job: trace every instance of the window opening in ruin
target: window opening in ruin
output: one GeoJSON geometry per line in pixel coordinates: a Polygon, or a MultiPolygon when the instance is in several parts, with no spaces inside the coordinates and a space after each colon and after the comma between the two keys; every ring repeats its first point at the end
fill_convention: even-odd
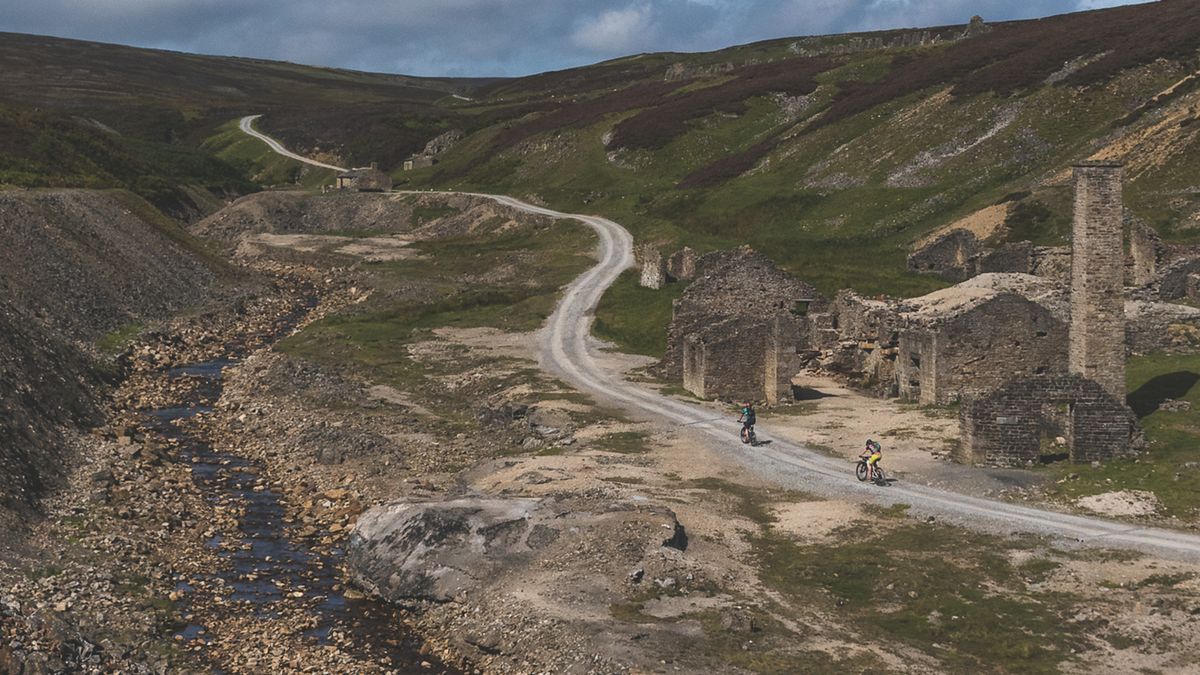
{"type": "Polygon", "coordinates": [[[1038,330],[1040,331],[1036,331],[1036,337],[1046,337],[1048,333],[1049,332],[1042,330],[1038,330]]]}
{"type": "Polygon", "coordinates": [[[832,320],[832,327],[834,330],[838,330],[840,328],[839,321],[838,317],[834,316],[832,320]]]}
{"type": "Polygon", "coordinates": [[[912,355],[910,358],[910,365],[914,368],[921,368],[921,360],[920,356],[916,355],[912,355]]]}
{"type": "MultiPolygon", "coordinates": [[[[792,309],[792,313],[799,316],[806,316],[809,310],[810,301],[806,300],[800,300],[795,302],[792,309]]],[[[835,323],[835,329],[836,327],[836,321],[835,323]]]]}
{"type": "Polygon", "coordinates": [[[1039,366],[1034,369],[1034,374],[1039,375],[1045,374],[1047,371],[1047,366],[1039,366]]]}

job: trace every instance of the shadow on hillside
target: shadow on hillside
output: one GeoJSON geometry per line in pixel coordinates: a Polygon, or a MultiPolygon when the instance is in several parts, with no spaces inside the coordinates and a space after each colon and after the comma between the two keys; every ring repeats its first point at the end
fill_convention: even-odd
{"type": "Polygon", "coordinates": [[[1186,370],[1154,377],[1137,390],[1127,396],[1127,404],[1135,413],[1140,420],[1155,412],[1164,401],[1184,398],[1200,379],[1200,375],[1186,370]]]}

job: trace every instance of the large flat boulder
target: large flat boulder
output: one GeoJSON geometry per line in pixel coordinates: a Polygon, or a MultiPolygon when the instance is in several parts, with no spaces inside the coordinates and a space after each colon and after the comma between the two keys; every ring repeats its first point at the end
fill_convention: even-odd
{"type": "Polygon", "coordinates": [[[608,552],[601,557],[617,571],[629,569],[651,551],[667,546],[681,550],[687,546],[684,528],[669,509],[644,503],[618,502],[581,505],[554,498],[466,498],[435,502],[390,502],[362,514],[351,536],[346,565],[354,582],[390,601],[426,600],[444,602],[489,586],[509,571],[524,569],[534,560],[570,556],[580,541],[600,542],[608,552]]]}

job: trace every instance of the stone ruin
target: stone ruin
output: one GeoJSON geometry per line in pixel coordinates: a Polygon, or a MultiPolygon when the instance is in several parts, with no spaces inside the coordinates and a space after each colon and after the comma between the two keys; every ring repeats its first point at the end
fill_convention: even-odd
{"type": "Polygon", "coordinates": [[[667,268],[665,260],[657,247],[648,244],[641,248],[637,257],[641,266],[640,286],[656,290],[660,289],[667,283],[667,268]]]}
{"type": "Polygon", "coordinates": [[[958,401],[964,394],[992,389],[1016,373],[1039,374],[1065,370],[1067,331],[1065,299],[1053,284],[1041,278],[1020,274],[985,274],[953,287],[908,300],[867,299],[847,289],[837,294],[829,317],[813,317],[814,321],[830,325],[830,330],[816,330],[814,343],[822,350],[820,365],[825,369],[849,377],[880,396],[895,397],[924,404],[946,404],[958,401]]]}
{"type": "Polygon", "coordinates": [[[681,250],[669,257],[667,264],[667,274],[670,279],[675,280],[691,280],[696,276],[697,266],[697,254],[692,248],[685,246],[681,250]]]}
{"type": "Polygon", "coordinates": [[[1097,383],[1077,374],[1058,374],[1046,376],[1015,379],[985,395],[968,399],[960,409],[961,441],[953,457],[960,463],[1000,466],[1026,466],[1041,456],[1044,441],[1061,437],[1067,440],[1069,460],[1076,462],[1102,461],[1133,454],[1145,444],[1135,415],[1124,403],[1097,383]]]}
{"type": "Polygon", "coordinates": [[[635,256],[641,271],[639,286],[656,290],[663,288],[668,282],[694,279],[696,275],[698,256],[692,248],[686,246],[666,259],[654,244],[646,244],[638,248],[635,256]]]}
{"type": "Polygon", "coordinates": [[[1200,246],[1173,244],[1166,243],[1158,233],[1148,225],[1138,222],[1130,226],[1130,276],[1132,283],[1140,288],[1143,296],[1168,301],[1181,299],[1200,300],[1200,246]]]}
{"type": "Polygon", "coordinates": [[[826,302],[815,289],[777,267],[763,255],[746,247],[735,250],[710,253],[695,260],[696,277],[674,305],[666,353],[658,368],[665,376],[683,382],[684,387],[701,398],[777,402],[793,400],[791,379],[802,368],[802,361],[809,348],[810,325],[806,314],[823,310],[826,302]]]}
{"type": "MultiPolygon", "coordinates": [[[[1013,247],[1007,255],[1029,262],[1029,269],[1053,260],[1054,275],[984,272],[946,289],[913,299],[868,298],[844,289],[832,303],[749,248],[710,254],[694,259],[695,280],[675,304],[661,373],[703,398],[786,401],[792,398],[791,378],[806,366],[845,376],[877,394],[927,404],[962,403],[960,418],[964,444],[955,457],[962,462],[1010,466],[1038,461],[1046,434],[1064,438],[1073,461],[1093,461],[1128,455],[1141,448],[1141,429],[1125,402],[1124,363],[1128,354],[1200,348],[1200,309],[1126,293],[1120,166],[1095,162],[1075,167],[1076,196],[1073,241],[1069,253],[1038,251],[1036,247],[1013,247]]],[[[929,255],[958,263],[986,259],[972,238],[951,233],[929,255]]],[[[1133,274],[1146,275],[1149,267],[1137,251],[1151,251],[1156,265],[1168,249],[1135,232],[1133,274]]],[[[668,277],[687,267],[682,251],[666,263],[668,277]]]]}
{"type": "MultiPolygon", "coordinates": [[[[823,369],[844,375],[877,394],[928,404],[962,403],[961,420],[964,442],[959,461],[1001,465],[1025,464],[1040,458],[1042,436],[1051,431],[1067,440],[1072,459],[1086,461],[1125,455],[1137,449],[1141,431],[1125,404],[1124,364],[1127,355],[1162,350],[1194,352],[1200,345],[1200,309],[1161,301],[1158,294],[1123,288],[1126,272],[1144,277],[1154,269],[1145,259],[1161,262],[1168,249],[1135,228],[1132,269],[1127,270],[1122,238],[1121,170],[1118,166],[1100,163],[1076,167],[1076,200],[1072,248],[1063,272],[1038,277],[1027,273],[982,273],[952,287],[914,299],[865,298],[849,290],[838,293],[826,316],[810,316],[812,341],[823,369]],[[1093,419],[1109,419],[1093,433],[1093,419]]],[[[917,262],[942,261],[960,265],[981,255],[972,236],[953,233],[936,241],[917,262]]]]}
{"type": "Polygon", "coordinates": [[[1067,362],[1070,374],[1015,377],[992,392],[969,398],[960,409],[961,446],[958,460],[978,464],[1013,466],[1034,463],[1042,456],[1042,437],[1053,433],[1066,438],[1070,460],[1078,462],[1102,461],[1132,454],[1140,450],[1142,434],[1137,418],[1125,403],[1126,319],[1125,315],[1122,180],[1122,166],[1100,162],[1077,165],[1074,170],[1075,198],[1072,243],[1072,268],[1067,362]]]}
{"type": "Polygon", "coordinates": [[[908,256],[907,265],[909,271],[935,275],[950,281],[962,281],[981,274],[1010,272],[1036,275],[1066,282],[1070,274],[1070,251],[1068,247],[1035,246],[1029,241],[1008,243],[995,247],[986,245],[971,231],[964,229],[954,229],[925,244],[908,256]]]}

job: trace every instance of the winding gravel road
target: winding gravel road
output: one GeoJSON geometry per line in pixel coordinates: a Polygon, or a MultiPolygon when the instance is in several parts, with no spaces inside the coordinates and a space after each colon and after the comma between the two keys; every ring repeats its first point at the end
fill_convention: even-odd
{"type": "Polygon", "coordinates": [[[317,167],[343,172],[348,170],[344,168],[316,161],[294,153],[288,150],[276,140],[254,129],[252,125],[262,115],[250,115],[240,119],[238,128],[245,133],[266,143],[272,151],[289,158],[317,167]]]}
{"type": "MultiPolygon", "coordinates": [[[[764,436],[773,438],[772,444],[749,451],[737,440],[732,418],[704,406],[671,399],[627,381],[600,365],[601,342],[590,335],[593,313],[605,290],[634,262],[632,235],[617,223],[600,217],[561,213],[505,196],[471,193],[529,213],[578,220],[594,230],[599,238],[598,263],[570,284],[539,338],[540,366],[574,386],[644,415],[687,428],[758,474],[781,485],[831,497],[890,504],[909,504],[911,513],[997,533],[1030,533],[1055,537],[1064,545],[1140,550],[1183,560],[1200,560],[1200,536],[1184,532],[1133,525],[990,500],[916,484],[896,483],[884,488],[856,481],[850,461],[826,456],[771,434],[769,426],[760,425],[764,436]]],[[[243,129],[269,143],[274,150],[314,165],[325,166],[289,153],[272,140],[248,128],[250,118],[242,118],[243,129]]]]}

